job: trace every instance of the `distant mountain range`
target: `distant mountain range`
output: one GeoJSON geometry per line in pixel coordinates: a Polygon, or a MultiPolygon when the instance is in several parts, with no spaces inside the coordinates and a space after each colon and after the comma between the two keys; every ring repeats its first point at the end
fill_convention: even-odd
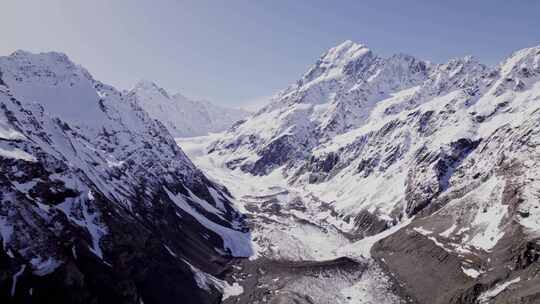
{"type": "Polygon", "coordinates": [[[152,117],[162,122],[174,137],[188,137],[206,135],[211,132],[221,132],[232,126],[236,122],[245,118],[249,115],[249,112],[241,109],[228,108],[215,105],[207,101],[197,101],[191,100],[179,94],[171,95],[151,81],[140,81],[135,86],[128,94],[137,100],[138,104],[152,117]]]}
{"type": "Polygon", "coordinates": [[[347,41],[324,52],[300,79],[275,95],[256,113],[224,108],[170,94],[152,82],[142,81],[125,93],[95,79],[61,53],[32,54],[21,50],[0,60],[0,303],[164,303],[435,304],[540,304],[540,46],[519,50],[493,68],[472,57],[455,58],[441,65],[404,54],[381,57],[362,44],[347,41]]]}

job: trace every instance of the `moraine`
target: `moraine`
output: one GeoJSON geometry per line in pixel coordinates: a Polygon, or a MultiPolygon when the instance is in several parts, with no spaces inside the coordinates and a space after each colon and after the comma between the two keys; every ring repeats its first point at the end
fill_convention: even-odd
{"type": "MultiPolygon", "coordinates": [[[[344,220],[339,218],[331,208],[329,203],[322,201],[307,190],[300,187],[287,185],[285,178],[277,172],[267,176],[256,176],[226,167],[222,159],[214,154],[208,154],[208,147],[219,135],[213,134],[209,136],[176,139],[178,144],[196,165],[204,171],[210,179],[227,187],[236,199],[236,205],[247,217],[252,234],[252,241],[256,252],[249,259],[237,260],[226,279],[230,285],[237,284],[242,287],[242,293],[232,296],[227,296],[224,303],[289,303],[294,300],[298,303],[361,303],[368,304],[385,303],[389,304],[407,303],[406,296],[400,297],[400,289],[370,256],[370,248],[379,236],[359,240],[349,233],[339,228],[349,225],[344,220]]],[[[395,229],[382,234],[388,236],[395,229]]]]}

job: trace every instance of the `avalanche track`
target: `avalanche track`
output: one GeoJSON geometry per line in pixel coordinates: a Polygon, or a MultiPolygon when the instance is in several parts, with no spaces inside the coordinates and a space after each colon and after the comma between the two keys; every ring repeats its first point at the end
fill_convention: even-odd
{"type": "Polygon", "coordinates": [[[256,253],[248,259],[235,261],[231,271],[225,276],[228,284],[224,291],[223,303],[346,303],[350,304],[405,303],[410,301],[401,295],[400,288],[383,270],[370,255],[371,246],[378,240],[390,234],[409,222],[404,223],[377,235],[359,240],[340,229],[344,225],[327,202],[322,201],[304,189],[287,185],[284,177],[276,173],[265,176],[254,176],[241,171],[228,169],[218,157],[207,153],[208,144],[216,139],[216,134],[202,137],[178,138],[177,142],[195,164],[213,180],[226,186],[236,199],[237,208],[247,215],[252,234],[252,243],[256,253]]]}

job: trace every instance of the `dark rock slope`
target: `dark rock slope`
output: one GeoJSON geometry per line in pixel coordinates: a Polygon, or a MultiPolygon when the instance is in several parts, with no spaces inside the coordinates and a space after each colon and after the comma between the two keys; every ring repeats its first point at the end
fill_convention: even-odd
{"type": "Polygon", "coordinates": [[[506,125],[498,129],[483,141],[469,157],[467,161],[458,167],[459,172],[452,181],[456,187],[434,199],[430,207],[410,225],[378,243],[373,249],[373,255],[386,265],[416,298],[418,303],[540,303],[540,263],[539,238],[537,230],[539,202],[538,181],[538,166],[540,159],[540,111],[536,110],[523,122],[516,126],[506,125]],[[509,283],[506,288],[497,288],[509,283]]]}
{"type": "Polygon", "coordinates": [[[137,103],[111,87],[93,79],[87,71],[71,62],[65,55],[56,53],[34,54],[19,51],[0,59],[0,303],[220,303],[222,293],[215,284],[208,284],[208,273],[218,277],[226,268],[232,257],[250,255],[249,234],[242,217],[231,205],[230,196],[225,188],[210,181],[191,163],[162,125],[148,116],[137,103]]]}

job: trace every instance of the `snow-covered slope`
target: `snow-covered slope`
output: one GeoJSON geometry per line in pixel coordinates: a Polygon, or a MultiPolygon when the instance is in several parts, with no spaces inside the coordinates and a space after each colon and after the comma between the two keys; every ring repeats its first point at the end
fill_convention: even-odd
{"type": "Polygon", "coordinates": [[[540,97],[540,46],[518,51],[493,69],[470,57],[454,59],[444,64],[434,64],[403,54],[382,58],[363,45],[348,41],[324,53],[300,80],[275,96],[269,105],[224,133],[177,141],[196,163],[196,167],[177,146],[163,124],[152,118],[139,104],[156,99],[163,105],[174,98],[154,85],[142,82],[143,91],[124,94],[93,79],[86,71],[58,53],[34,54],[19,52],[0,60],[0,302],[30,302],[34,297],[49,302],[66,302],[193,303],[254,303],[417,303],[421,304],[536,303],[540,301],[540,97]],[[241,215],[230,203],[235,196],[241,215]],[[236,256],[251,258],[230,261],[236,256]]]}
{"type": "MultiPolygon", "coordinates": [[[[371,254],[389,270],[408,294],[419,303],[474,303],[482,291],[492,288],[501,280],[522,275],[521,282],[512,284],[513,289],[499,298],[509,297],[520,303],[533,303],[540,298],[540,290],[529,287],[539,280],[534,274],[538,269],[540,184],[537,177],[540,166],[540,102],[540,47],[527,48],[513,54],[496,67],[487,67],[472,57],[456,58],[444,64],[434,64],[406,55],[397,55],[386,58],[379,57],[363,45],[348,41],[324,53],[300,80],[275,96],[270,104],[242,123],[238,124],[210,144],[208,151],[213,163],[231,169],[238,169],[255,176],[279,176],[286,181],[287,187],[316,198],[295,212],[313,223],[322,221],[355,238],[377,235],[399,223],[410,223],[376,244],[371,254]]],[[[340,251],[351,253],[365,251],[365,242],[360,241],[340,251]]],[[[287,201],[276,210],[293,208],[299,200],[287,201]]]]}
{"type": "MultiPolygon", "coordinates": [[[[237,124],[211,145],[210,153],[218,153],[229,168],[238,168],[256,175],[264,175],[278,168],[294,183],[312,185],[313,190],[332,189],[329,194],[340,200],[340,207],[354,213],[364,209],[356,189],[362,189],[367,207],[377,209],[386,216],[397,218],[414,214],[424,206],[407,206],[402,210],[395,210],[406,197],[406,187],[385,188],[390,184],[407,186],[407,183],[420,182],[429,176],[418,176],[419,156],[431,154],[442,163],[432,170],[440,184],[425,190],[434,194],[445,189],[455,167],[484,140],[500,127],[510,123],[518,127],[537,109],[536,98],[539,94],[536,73],[538,62],[537,48],[526,49],[515,54],[498,68],[490,69],[470,57],[452,60],[446,64],[434,65],[403,54],[381,59],[365,47],[348,41],[325,53],[310,70],[294,85],[276,95],[273,102],[245,122],[237,124]]],[[[420,190],[410,184],[411,192],[420,190]]]]}
{"type": "Polygon", "coordinates": [[[34,54],[18,51],[0,60],[0,303],[112,303],[171,303],[179,299],[194,303],[214,303],[220,299],[220,287],[211,276],[222,273],[231,257],[251,255],[249,234],[242,215],[232,207],[230,194],[224,187],[212,182],[187,158],[164,127],[145,112],[132,94],[124,94],[92,78],[85,69],[71,62],[65,55],[57,53],[34,54]]]}
{"type": "Polygon", "coordinates": [[[193,101],[179,94],[170,95],[162,88],[158,87],[155,83],[147,81],[140,81],[135,86],[128,94],[130,97],[135,98],[140,106],[153,118],[158,120],[163,123],[174,137],[188,137],[205,135],[211,132],[221,132],[231,127],[234,123],[247,117],[249,113],[241,109],[227,108],[215,105],[207,101],[193,101]]]}

